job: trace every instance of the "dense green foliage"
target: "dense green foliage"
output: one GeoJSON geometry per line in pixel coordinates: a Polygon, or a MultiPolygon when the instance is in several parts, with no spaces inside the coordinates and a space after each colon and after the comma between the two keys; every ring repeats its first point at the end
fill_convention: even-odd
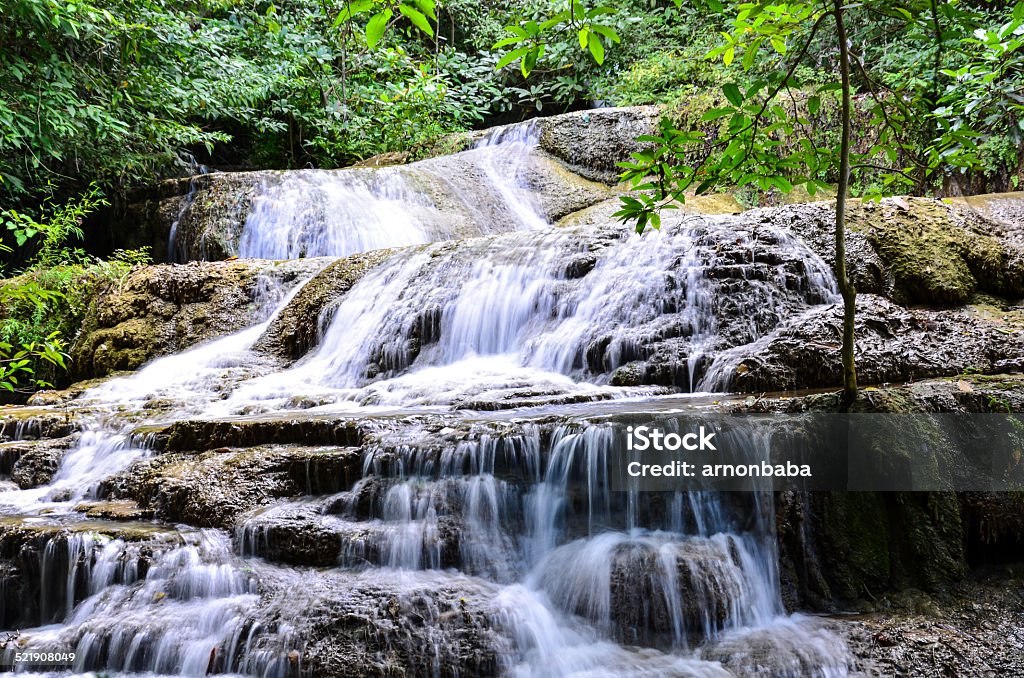
{"type": "Polygon", "coordinates": [[[504,23],[522,13],[545,11],[546,1],[413,2],[290,0],[250,3],[233,0],[91,0],[0,0],[0,13],[5,27],[0,44],[0,197],[29,209],[50,184],[65,198],[95,181],[108,196],[162,175],[187,172],[198,162],[265,167],[339,166],[384,151],[402,150],[438,135],[490,122],[502,114],[515,118],[553,103],[573,105],[585,90],[576,74],[555,73],[527,87],[513,69],[495,72],[497,57],[490,49],[504,23]]]}

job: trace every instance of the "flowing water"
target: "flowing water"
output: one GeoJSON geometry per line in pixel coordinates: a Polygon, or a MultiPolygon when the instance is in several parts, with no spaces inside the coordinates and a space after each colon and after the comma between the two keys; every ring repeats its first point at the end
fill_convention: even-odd
{"type": "MultiPolygon", "coordinates": [[[[437,196],[417,190],[416,172],[397,169],[290,174],[259,192],[240,233],[239,253],[256,257],[340,256],[376,248],[407,246],[367,273],[323,318],[319,346],[289,368],[252,349],[299,289],[262,288],[263,309],[250,329],[166,358],[88,391],[76,403],[89,424],[47,487],[0,493],[4,525],[18,527],[21,546],[0,546],[17,567],[16,587],[0,591],[7,660],[15,650],[75,651],[74,672],[308,676],[315,649],[302,621],[331,600],[328,619],[364,619],[354,636],[416,658],[417,674],[452,675],[467,635],[490,653],[475,670],[516,676],[845,675],[850,658],[842,642],[810,619],[786,614],[781,599],[771,496],[763,493],[613,492],[608,463],[617,425],[605,416],[573,417],[571,403],[621,399],[619,410],[643,414],[664,392],[727,390],[733,348],[764,340],[795,312],[836,299],[828,267],[784,229],[741,230],[736,219],[689,216],[651,237],[629,236],[617,224],[552,227],[543,216],[527,172],[536,131],[514,126],[461,155],[478,173],[479,195],[469,195],[448,175],[451,201],[474,206],[479,221],[470,236],[422,217],[437,208],[437,196]],[[83,517],[79,503],[104,496],[111,478],[154,453],[152,432],[170,420],[252,417],[332,417],[366,428],[353,481],[307,479],[307,496],[253,508],[229,532],[145,522],[109,524],[83,517]],[[674,351],[679,366],[656,387],[623,387],[619,375],[654,351],[674,351]]],[[[443,165],[428,165],[433,177],[444,177],[443,165]]]]}

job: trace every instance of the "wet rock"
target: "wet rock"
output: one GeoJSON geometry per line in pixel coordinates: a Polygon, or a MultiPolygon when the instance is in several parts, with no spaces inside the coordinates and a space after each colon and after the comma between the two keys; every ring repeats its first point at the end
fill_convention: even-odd
{"type": "MultiPolygon", "coordinates": [[[[775,497],[775,517],[783,600],[789,610],[875,609],[883,595],[912,585],[939,596],[958,587],[970,568],[993,562],[1013,562],[1024,557],[1024,529],[1019,500],[1014,493],[950,492],[780,492],[775,497]]],[[[862,389],[854,411],[880,413],[964,413],[1024,411],[1024,380],[1018,375],[995,377],[968,375],[956,379],[923,381],[899,387],[862,389]],[[1004,404],[993,408],[993,398],[1004,404]]],[[[805,411],[836,412],[840,406],[837,394],[818,394],[795,398],[768,398],[758,401],[755,412],[805,411]]],[[[962,471],[972,477],[985,470],[971,470],[971,460],[947,456],[955,446],[940,443],[936,446],[947,454],[940,462],[948,474],[962,471]]],[[[900,434],[886,435],[889,442],[870,463],[881,468],[898,460],[906,451],[900,449],[900,434]]],[[[917,425],[921,419],[894,419],[898,426],[917,425]]]]}
{"type": "Polygon", "coordinates": [[[700,648],[698,655],[702,660],[719,662],[732,676],[787,676],[846,675],[856,660],[839,634],[831,632],[828,625],[811,618],[774,619],[772,624],[759,628],[748,628],[737,630],[700,648]]]}
{"type": "Polygon", "coordinates": [[[69,411],[38,407],[0,407],[0,442],[49,439],[66,437],[79,428],[73,415],[69,411]]]}
{"type": "Polygon", "coordinates": [[[1024,562],[1024,506],[1018,497],[1011,494],[992,492],[967,492],[959,495],[965,531],[966,554],[969,562],[975,565],[984,565],[988,563],[1003,563],[1024,562]]]}
{"type": "Polygon", "coordinates": [[[304,285],[291,302],[273,321],[254,346],[255,350],[268,352],[274,355],[294,360],[304,355],[318,342],[321,327],[329,318],[331,309],[367,270],[386,260],[391,252],[386,249],[336,260],[304,285]]]}
{"type": "Polygon", "coordinates": [[[895,675],[918,676],[942,675],[973,676],[1004,676],[1024,674],[1024,604],[1020,572],[1011,569],[998,574],[990,573],[961,585],[944,596],[910,595],[891,596],[879,600],[876,613],[849,618],[839,617],[830,620],[829,625],[843,636],[856,658],[853,670],[860,675],[895,675]]]}
{"type": "Polygon", "coordinates": [[[63,392],[54,390],[43,390],[35,393],[25,402],[29,407],[36,406],[50,407],[63,405],[65,402],[65,396],[63,392]]]}
{"type": "Polygon", "coordinates": [[[70,449],[77,444],[79,437],[78,433],[61,438],[19,443],[21,448],[18,452],[18,459],[12,465],[10,473],[12,479],[22,490],[49,484],[70,449]]]}
{"type": "Polygon", "coordinates": [[[501,656],[507,652],[509,642],[496,627],[492,602],[497,588],[483,581],[449,573],[405,573],[393,578],[383,578],[373,571],[361,574],[332,571],[288,581],[268,595],[266,605],[254,622],[267,629],[288,628],[291,638],[304,640],[296,660],[312,675],[327,678],[388,677],[402,675],[436,675],[453,677],[463,675],[496,675],[502,672],[501,656]]]}
{"type": "Polygon", "coordinates": [[[777,521],[781,581],[784,601],[788,609],[834,610],[870,608],[875,600],[886,592],[917,585],[933,592],[941,592],[962,579],[967,571],[960,512],[955,494],[839,492],[816,492],[804,495],[777,496],[777,521]]]}
{"type": "Polygon", "coordinates": [[[154,357],[181,351],[203,341],[236,331],[253,324],[262,309],[257,294],[263,281],[285,288],[301,279],[311,276],[326,262],[318,259],[292,262],[242,261],[142,267],[134,269],[122,283],[111,283],[91,300],[82,328],[71,349],[73,375],[77,378],[89,378],[106,375],[113,371],[135,369],[154,357]]]}
{"type": "MultiPolygon", "coordinates": [[[[1013,207],[1014,197],[980,196],[970,199],[989,206],[988,212],[975,210],[969,204],[921,198],[890,198],[877,203],[854,201],[848,213],[847,247],[851,278],[861,292],[885,295],[901,304],[964,304],[977,290],[1013,298],[1024,296],[1024,240],[1014,235],[1014,229],[985,216],[989,213],[998,213],[1000,205],[1013,207]]],[[[822,202],[754,211],[766,222],[788,226],[828,262],[834,266],[834,204],[822,202]]]]}
{"type": "Polygon", "coordinates": [[[363,439],[363,432],[358,422],[325,416],[287,417],[270,415],[263,419],[253,418],[230,420],[183,420],[164,427],[140,429],[137,433],[152,435],[154,448],[164,451],[203,451],[220,448],[247,447],[272,444],[359,446],[363,439]]]}
{"type": "MultiPolygon", "coordinates": [[[[241,550],[244,554],[264,558],[271,561],[303,566],[326,567],[338,565],[347,546],[369,542],[365,535],[370,528],[344,522],[331,516],[323,516],[320,504],[309,501],[279,504],[245,517],[236,531],[241,550]]],[[[365,551],[361,554],[370,562],[379,562],[378,554],[365,551]]]]}
{"type": "Polygon", "coordinates": [[[153,517],[153,512],[142,508],[132,501],[116,500],[114,501],[98,501],[80,502],[75,507],[75,511],[81,512],[88,518],[119,521],[121,520],[134,521],[149,519],[153,517]]]}
{"type": "Polygon", "coordinates": [[[112,499],[129,498],[164,520],[187,523],[195,526],[232,528],[240,514],[283,497],[293,497],[314,491],[335,491],[354,482],[360,469],[360,456],[356,451],[344,448],[253,447],[244,449],[216,449],[205,453],[185,455],[170,453],[136,462],[124,472],[104,482],[102,491],[112,499]]]}
{"type": "MultiPolygon", "coordinates": [[[[986,321],[968,309],[949,311],[903,308],[877,296],[858,294],[856,328],[858,380],[865,384],[902,382],[974,371],[988,373],[996,371],[1000,362],[1024,354],[1024,329],[986,321]]],[[[763,341],[742,349],[732,358],[732,372],[728,380],[729,389],[750,392],[834,386],[841,372],[840,349],[842,312],[839,306],[817,308],[788,323],[763,341]]]]}
{"type": "Polygon", "coordinates": [[[568,164],[575,172],[587,178],[611,184],[618,183],[621,170],[616,163],[628,160],[633,152],[640,151],[643,146],[635,141],[638,136],[655,133],[661,115],[661,108],[656,106],[604,108],[575,112],[539,119],[537,123],[541,131],[540,142],[541,148],[568,164]]]}

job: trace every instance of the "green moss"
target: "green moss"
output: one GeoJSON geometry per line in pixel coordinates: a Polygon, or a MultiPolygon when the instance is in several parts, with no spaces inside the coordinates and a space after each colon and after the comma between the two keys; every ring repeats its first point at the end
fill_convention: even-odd
{"type": "Polygon", "coordinates": [[[891,579],[892,566],[890,552],[888,517],[883,495],[876,493],[838,492],[821,495],[822,500],[820,529],[824,548],[828,551],[823,557],[832,565],[828,574],[837,590],[833,593],[847,600],[859,599],[887,587],[891,579]]]}
{"type": "Polygon", "coordinates": [[[453,154],[472,148],[474,141],[474,135],[469,132],[457,132],[417,144],[411,148],[406,157],[406,162],[409,162],[453,154]]]}
{"type": "Polygon", "coordinates": [[[1017,290],[1004,275],[1008,254],[996,239],[976,232],[958,220],[948,206],[934,200],[910,198],[879,203],[863,203],[850,211],[849,228],[866,236],[894,275],[898,292],[910,303],[949,305],[966,303],[978,288],[998,294],[1017,290]]]}

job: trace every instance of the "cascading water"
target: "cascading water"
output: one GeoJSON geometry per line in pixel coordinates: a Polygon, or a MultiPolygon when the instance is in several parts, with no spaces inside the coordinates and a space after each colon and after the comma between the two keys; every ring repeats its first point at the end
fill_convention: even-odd
{"type": "Polygon", "coordinates": [[[457,413],[542,403],[557,408],[566,403],[623,397],[638,412],[660,387],[629,387],[625,377],[656,352],[671,352],[677,367],[656,380],[679,391],[727,387],[722,355],[767,336],[793,311],[835,300],[835,288],[826,265],[783,229],[744,230],[736,218],[685,217],[656,237],[627,236],[618,225],[549,227],[530,190],[527,174],[537,129],[522,125],[491,136],[461,157],[483,182],[488,201],[475,200],[441,167],[288,174],[258,192],[237,244],[242,256],[288,258],[408,245],[365,274],[329,312],[318,348],[289,369],[251,349],[297,292],[261,286],[262,307],[247,330],[148,365],[130,377],[115,379],[87,392],[79,401],[94,410],[92,422],[47,487],[0,494],[5,519],[34,526],[32,547],[17,552],[22,587],[3,594],[5,627],[25,629],[4,649],[75,650],[74,669],[190,675],[221,673],[274,676],[310,675],[302,616],[331,594],[331,619],[362,619],[352,636],[416,656],[420,673],[446,676],[460,641],[449,625],[474,619],[471,604],[483,610],[473,629],[493,647],[493,659],[476,670],[518,676],[845,675],[848,659],[843,643],[805,618],[785,616],[778,582],[771,501],[761,494],[613,492],[608,473],[617,425],[595,418],[553,422],[523,409],[519,419],[457,413]],[[347,417],[367,428],[358,477],[337,494],[269,502],[238,519],[234,534],[147,523],[92,526],[77,504],[102,497],[121,472],[154,453],[147,433],[171,421],[213,417],[290,416],[296,396],[318,405],[300,416],[347,417]],[[425,171],[478,220],[472,237],[432,217],[439,195],[418,190],[425,171]],[[376,622],[373,594],[383,599],[385,621],[376,622]],[[313,563],[331,571],[297,569],[278,563],[313,563]],[[437,597],[458,590],[455,604],[437,597]]]}
{"type": "MultiPolygon", "coordinates": [[[[512,126],[481,140],[475,148],[457,155],[462,162],[454,167],[429,160],[410,167],[350,168],[339,170],[304,170],[262,176],[246,206],[235,207],[246,214],[233,253],[241,257],[280,260],[304,257],[343,256],[374,250],[526,228],[545,228],[547,224],[525,184],[532,152],[537,143],[537,131],[531,124],[512,126]]],[[[197,194],[194,180],[171,229],[169,250],[175,262],[186,252],[204,252],[203,242],[182,241],[182,221],[203,217],[190,213],[197,194]]]]}

